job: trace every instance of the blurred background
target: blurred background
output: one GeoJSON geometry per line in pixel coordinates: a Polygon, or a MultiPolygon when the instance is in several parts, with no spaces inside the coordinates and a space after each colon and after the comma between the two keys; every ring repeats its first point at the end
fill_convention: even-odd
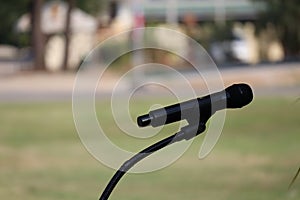
{"type": "MultiPolygon", "coordinates": [[[[295,183],[288,189],[289,184],[300,166],[300,123],[300,25],[300,4],[298,0],[281,1],[275,0],[111,0],[73,0],[59,1],[37,0],[10,0],[1,2],[0,7],[0,186],[0,197],[4,199],[96,199],[114,172],[100,164],[85,149],[77,135],[72,116],[71,96],[76,73],[90,51],[111,36],[125,31],[129,31],[126,39],[114,41],[113,45],[118,48],[134,45],[138,38],[133,37],[129,30],[144,27],[166,27],[186,34],[202,45],[217,65],[226,87],[239,81],[249,83],[254,90],[255,98],[252,104],[240,111],[228,111],[222,136],[212,153],[202,161],[197,157],[203,136],[199,136],[188,151],[177,161],[168,168],[146,174],[130,174],[123,179],[110,199],[288,199],[300,199],[300,179],[296,179],[295,183]]],[[[138,54],[130,53],[123,55],[110,65],[101,87],[102,92],[97,97],[96,106],[97,114],[103,125],[111,134],[110,139],[121,146],[135,152],[175,131],[179,128],[171,125],[159,135],[148,140],[129,137],[123,134],[117,127],[111,114],[109,96],[120,76],[142,62],[163,64],[190,76],[192,85],[195,89],[202,91],[207,89],[201,80],[196,79],[190,63],[173,53],[155,49],[145,49],[138,54]]],[[[175,99],[162,92],[156,95],[157,90],[147,89],[131,102],[133,117],[146,113],[151,105],[159,103],[163,105],[175,103],[175,99]]],[[[186,57],[192,60],[200,60],[205,59],[193,51],[188,42],[174,36],[157,33],[150,36],[155,41],[186,53],[186,57]]],[[[179,82],[150,67],[147,71],[132,77],[130,84],[145,78],[150,80],[158,78],[165,79],[175,86],[182,87],[179,82]]],[[[123,92],[128,92],[131,86],[127,86],[123,92]]],[[[204,72],[209,72],[210,68],[203,68],[204,72]]],[[[213,73],[209,79],[215,80],[213,73]]]]}

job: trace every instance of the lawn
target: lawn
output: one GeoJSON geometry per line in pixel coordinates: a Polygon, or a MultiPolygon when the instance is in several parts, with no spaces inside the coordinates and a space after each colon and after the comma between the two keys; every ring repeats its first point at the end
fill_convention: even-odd
{"type": "MultiPolygon", "coordinates": [[[[198,160],[198,151],[204,136],[198,136],[188,151],[178,160],[169,167],[154,172],[143,174],[128,174],[120,182],[110,199],[136,199],[175,199],[240,200],[265,200],[300,199],[300,176],[289,191],[287,187],[300,166],[300,102],[287,98],[257,98],[254,102],[241,110],[233,110],[228,112],[223,132],[219,141],[211,154],[203,160],[198,160]]],[[[52,200],[56,199],[67,200],[76,200],[97,199],[114,172],[101,164],[90,155],[82,145],[74,127],[71,103],[0,103],[0,199],[11,200],[19,199],[26,200],[52,200]]],[[[111,133],[110,138],[117,143],[123,146],[129,146],[135,151],[145,147],[158,138],[140,141],[124,135],[115,127],[103,102],[98,102],[97,107],[98,115],[107,115],[107,120],[102,123],[111,133]]],[[[136,107],[135,113],[143,114],[148,111],[144,109],[149,103],[147,99],[135,103],[136,107]]],[[[171,126],[161,134],[166,135],[175,128],[171,126]]]]}

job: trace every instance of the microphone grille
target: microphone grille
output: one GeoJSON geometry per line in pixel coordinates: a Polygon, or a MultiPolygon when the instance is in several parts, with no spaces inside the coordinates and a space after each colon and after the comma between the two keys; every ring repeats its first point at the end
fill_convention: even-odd
{"type": "Polygon", "coordinates": [[[227,97],[227,108],[240,108],[250,103],[253,99],[253,93],[251,88],[249,85],[242,83],[240,84],[235,84],[225,89],[227,97]]]}

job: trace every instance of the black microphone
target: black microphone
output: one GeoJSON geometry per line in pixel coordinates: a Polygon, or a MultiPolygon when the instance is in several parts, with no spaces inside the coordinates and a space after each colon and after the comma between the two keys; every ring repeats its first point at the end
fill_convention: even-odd
{"type": "Polygon", "coordinates": [[[194,99],[172,105],[162,108],[151,111],[147,114],[137,117],[137,123],[139,127],[145,127],[149,125],[153,127],[157,127],[162,125],[171,123],[186,119],[190,124],[201,123],[205,124],[208,119],[217,111],[227,108],[240,108],[250,103],[253,99],[253,95],[252,90],[250,86],[246,84],[235,84],[228,87],[224,90],[210,95],[205,96],[201,98],[194,99]]]}

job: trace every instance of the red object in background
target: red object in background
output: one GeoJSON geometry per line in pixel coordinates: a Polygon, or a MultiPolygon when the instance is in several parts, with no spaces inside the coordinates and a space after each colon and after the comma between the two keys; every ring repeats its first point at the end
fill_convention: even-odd
{"type": "Polygon", "coordinates": [[[137,13],[136,15],[135,13],[134,20],[134,28],[141,28],[145,26],[145,18],[143,14],[139,13],[137,13]]]}

